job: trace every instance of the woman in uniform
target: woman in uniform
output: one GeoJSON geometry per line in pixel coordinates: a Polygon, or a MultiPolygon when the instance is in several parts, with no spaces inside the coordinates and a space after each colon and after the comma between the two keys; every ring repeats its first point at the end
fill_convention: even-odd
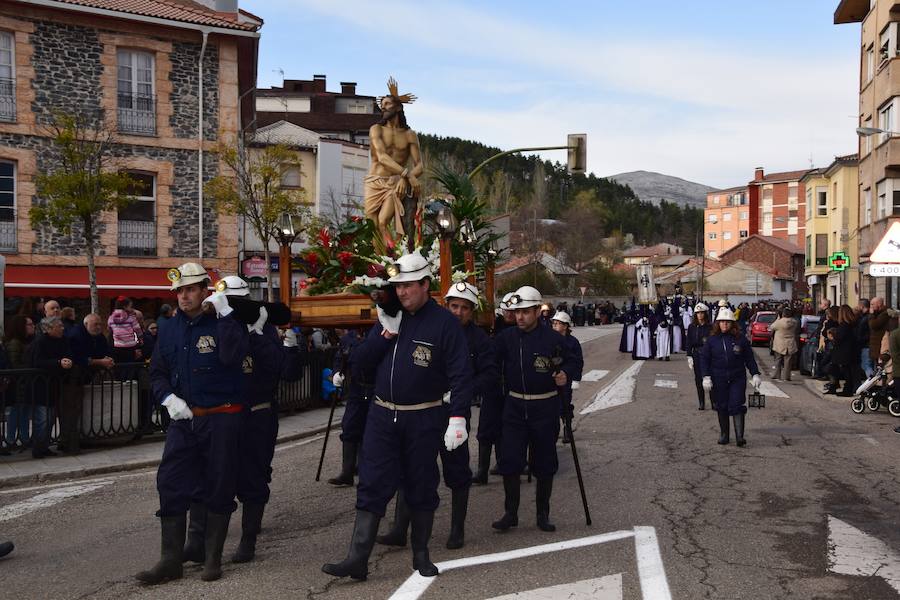
{"type": "MultiPolygon", "coordinates": [[[[712,328],[709,319],[709,309],[704,303],[700,302],[695,307],[692,320],[687,331],[685,349],[687,356],[687,362],[689,369],[693,371],[699,404],[699,410],[705,410],[705,401],[706,393],[702,385],[703,375],[699,364],[695,365],[699,360],[701,351],[711,333],[712,328]]],[[[715,409],[716,404],[712,402],[712,408],[715,409]]]]}

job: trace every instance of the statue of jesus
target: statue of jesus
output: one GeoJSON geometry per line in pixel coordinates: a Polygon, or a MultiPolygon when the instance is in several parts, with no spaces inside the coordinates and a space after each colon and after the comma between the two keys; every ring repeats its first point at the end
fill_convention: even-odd
{"type": "Polygon", "coordinates": [[[409,94],[399,95],[397,82],[391,77],[388,82],[389,94],[379,99],[384,118],[381,122],[372,126],[369,131],[370,139],[371,165],[365,179],[364,194],[364,209],[366,217],[374,221],[377,228],[377,235],[374,241],[376,250],[383,255],[404,234],[408,236],[409,250],[413,249],[415,234],[415,216],[419,207],[420,185],[418,179],[424,171],[419,143],[416,133],[408,127],[402,104],[415,102],[416,96],[409,94]],[[393,220],[394,234],[389,227],[393,220]]]}

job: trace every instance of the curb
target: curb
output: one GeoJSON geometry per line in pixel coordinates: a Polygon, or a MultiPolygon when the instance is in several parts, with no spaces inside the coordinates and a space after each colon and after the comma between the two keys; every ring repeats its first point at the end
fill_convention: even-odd
{"type": "MultiPolygon", "coordinates": [[[[93,467],[82,467],[61,471],[14,476],[0,479],[0,489],[10,488],[25,484],[46,483],[116,473],[134,471],[157,466],[161,460],[161,455],[159,458],[139,460],[124,463],[104,465],[93,467]]],[[[277,439],[276,446],[285,443],[318,435],[326,430],[327,424],[312,429],[285,435],[277,439]]],[[[339,423],[332,426],[332,431],[340,431],[339,423]]]]}

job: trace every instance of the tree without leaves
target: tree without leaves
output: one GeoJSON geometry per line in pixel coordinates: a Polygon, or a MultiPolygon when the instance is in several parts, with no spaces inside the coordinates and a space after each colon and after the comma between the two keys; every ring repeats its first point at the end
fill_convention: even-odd
{"type": "Polygon", "coordinates": [[[28,211],[32,228],[50,227],[66,235],[77,233],[83,242],[87,259],[90,289],[91,312],[99,313],[99,295],[96,280],[95,254],[98,241],[98,227],[102,212],[122,209],[135,199],[129,192],[139,183],[127,174],[112,170],[113,132],[103,121],[102,115],[76,114],[57,112],[47,130],[52,137],[58,160],[58,168],[51,172],[39,174],[36,179],[37,195],[42,201],[28,211]]]}
{"type": "MultiPolygon", "coordinates": [[[[270,243],[277,240],[278,221],[284,213],[294,216],[309,217],[309,210],[304,206],[305,190],[282,187],[282,182],[285,174],[292,169],[299,168],[300,161],[296,153],[282,144],[268,144],[258,148],[248,148],[239,140],[234,146],[219,146],[219,157],[233,174],[216,176],[205,185],[205,193],[214,203],[219,213],[243,216],[263,244],[266,265],[267,297],[270,302],[275,301],[271,271],[270,243]]],[[[290,264],[279,267],[290,269],[290,264]]]]}

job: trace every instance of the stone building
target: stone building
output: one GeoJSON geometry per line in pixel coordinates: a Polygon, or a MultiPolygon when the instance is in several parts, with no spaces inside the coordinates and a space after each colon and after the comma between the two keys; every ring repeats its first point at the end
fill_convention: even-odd
{"type": "Polygon", "coordinates": [[[236,219],[218,216],[209,202],[204,202],[203,184],[221,171],[216,146],[234,139],[252,120],[260,19],[237,7],[237,0],[144,0],[138,3],[122,0],[70,0],[61,3],[38,0],[6,0],[0,4],[0,250],[7,259],[6,296],[87,296],[86,257],[76,235],[66,236],[49,228],[31,229],[28,211],[36,201],[35,176],[53,171],[58,159],[47,127],[55,111],[101,116],[114,133],[114,166],[141,181],[137,201],[125,209],[104,214],[99,225],[98,282],[102,296],[168,297],[165,269],[198,258],[208,269],[234,271],[237,267],[236,219]]]}
{"type": "Polygon", "coordinates": [[[806,297],[808,290],[805,278],[805,259],[803,249],[779,237],[754,234],[738,245],[728,250],[719,257],[720,261],[725,265],[730,265],[740,261],[750,264],[762,265],[779,276],[781,281],[787,281],[790,285],[790,291],[795,299],[800,299],[806,297]]]}

